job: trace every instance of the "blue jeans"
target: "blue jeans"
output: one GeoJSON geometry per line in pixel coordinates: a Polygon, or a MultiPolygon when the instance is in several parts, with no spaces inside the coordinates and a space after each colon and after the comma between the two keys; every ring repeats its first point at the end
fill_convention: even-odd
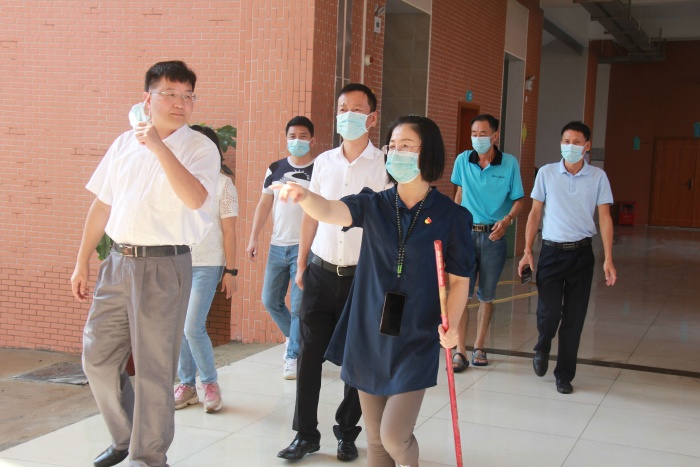
{"type": "Polygon", "coordinates": [[[212,343],[207,333],[206,326],[207,317],[215,294],[217,286],[221,279],[224,267],[219,266],[192,267],[192,285],[185,323],[184,334],[182,340],[178,369],[178,375],[182,384],[195,385],[196,372],[199,368],[201,383],[213,383],[217,381],[217,373],[215,365],[212,343]]]}
{"type": "Polygon", "coordinates": [[[269,253],[265,273],[262,294],[262,301],[264,306],[281,331],[289,340],[286,358],[297,359],[300,349],[299,324],[299,307],[301,302],[302,290],[298,288],[294,280],[297,269],[298,245],[284,246],[270,245],[269,253]],[[285,300],[290,281],[291,278],[291,314],[286,304],[285,300]]]}
{"type": "Polygon", "coordinates": [[[477,294],[477,298],[483,302],[492,302],[495,298],[497,285],[504,267],[506,258],[506,247],[507,245],[505,235],[498,240],[492,242],[489,238],[490,232],[471,232],[473,242],[475,250],[475,263],[470,276],[470,284],[469,297],[472,297],[477,276],[479,284],[477,294]]]}

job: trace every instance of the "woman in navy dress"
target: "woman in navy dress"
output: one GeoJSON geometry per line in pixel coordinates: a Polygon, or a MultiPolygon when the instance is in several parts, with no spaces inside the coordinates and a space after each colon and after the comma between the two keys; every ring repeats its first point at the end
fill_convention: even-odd
{"type": "Polygon", "coordinates": [[[445,159],[443,139],[436,124],[425,116],[402,116],[390,125],[385,148],[387,171],[396,185],[391,189],[376,193],[368,189],[337,201],[329,201],[291,182],[281,188],[280,200],[298,202],[307,213],[317,220],[342,226],[346,229],[357,227],[364,229],[360,256],[351,292],[326,354],[327,359],[342,365],[341,377],[343,381],[358,389],[367,432],[369,466],[418,465],[418,446],[413,431],[426,389],[436,385],[441,346],[453,348],[458,340],[456,325],[444,333],[441,325],[439,296],[433,242],[441,239],[450,288],[447,304],[449,322],[458,323],[467,303],[470,270],[474,261],[470,235],[472,220],[471,214],[429,184],[441,178],[445,159]]]}

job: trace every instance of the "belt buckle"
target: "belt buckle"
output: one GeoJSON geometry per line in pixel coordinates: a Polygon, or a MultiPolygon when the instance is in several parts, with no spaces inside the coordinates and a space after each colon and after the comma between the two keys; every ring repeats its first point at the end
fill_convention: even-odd
{"type": "Polygon", "coordinates": [[[472,230],[476,232],[481,233],[486,232],[486,227],[485,225],[477,224],[479,225],[474,225],[472,230]]]}
{"type": "Polygon", "coordinates": [[[118,252],[123,256],[128,256],[135,257],[136,255],[135,251],[135,247],[132,245],[120,245],[118,252]]]}
{"type": "Polygon", "coordinates": [[[571,251],[576,250],[576,242],[569,242],[567,243],[562,243],[562,249],[566,251],[571,251]]]}
{"type": "Polygon", "coordinates": [[[344,268],[344,266],[336,265],[336,272],[339,277],[343,277],[345,275],[341,274],[341,268],[344,268]]]}

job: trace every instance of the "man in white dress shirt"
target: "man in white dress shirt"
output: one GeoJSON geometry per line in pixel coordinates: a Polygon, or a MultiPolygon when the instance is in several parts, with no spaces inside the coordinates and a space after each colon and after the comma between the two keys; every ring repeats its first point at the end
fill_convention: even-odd
{"type": "MultiPolygon", "coordinates": [[[[303,292],[299,313],[301,348],[297,363],[297,395],[293,428],[298,434],[290,445],[278,453],[278,457],[297,461],[308,453],[319,451],[321,435],[317,428],[318,422],[317,414],[324,354],[346,302],[360,252],[362,229],[357,228],[344,231],[338,226],[319,222],[304,214],[302,219],[296,281],[303,292]],[[311,262],[307,268],[307,260],[311,249],[311,262]]],[[[343,196],[359,193],[365,186],[379,192],[388,186],[383,152],[370,142],[368,131],[378,121],[376,112],[377,98],[366,85],[350,83],[339,92],[337,116],[337,131],[344,138],[341,146],[323,153],[316,158],[309,189],[329,200],[338,200],[343,196]]],[[[354,442],[362,429],[356,425],[362,415],[357,390],[346,385],[343,399],[336,413],[336,423],[333,430],[338,441],[337,458],[342,461],[351,461],[359,456],[354,442]]]]}
{"type": "Polygon", "coordinates": [[[220,164],[217,148],[207,137],[190,129],[187,124],[194,108],[196,75],[182,61],[157,62],[145,74],[144,107],[150,120],[119,136],[103,158],[86,187],[96,196],[89,210],[71,283],[74,296],[81,302],[88,301],[89,260],[105,231],[114,241],[113,251],[100,267],[96,281],[92,304],[84,331],[83,365],[95,398],[112,437],[112,445],[93,461],[96,467],[117,465],[131,453],[131,466],[167,466],[166,453],[174,436],[174,400],[172,386],[175,377],[192,279],[190,246],[200,242],[212,224],[211,211],[220,164]],[[131,384],[125,368],[130,353],[133,357],[136,373],[135,389],[131,384]]]}

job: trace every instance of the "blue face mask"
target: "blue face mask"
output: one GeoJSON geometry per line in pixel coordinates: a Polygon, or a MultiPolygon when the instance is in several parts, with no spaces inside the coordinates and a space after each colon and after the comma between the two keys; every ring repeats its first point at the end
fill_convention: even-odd
{"type": "Polygon", "coordinates": [[[287,140],[287,148],[290,154],[295,157],[302,157],[306,155],[310,150],[310,141],[298,139],[291,140],[287,140]]]}
{"type": "Polygon", "coordinates": [[[418,166],[419,153],[404,151],[393,151],[388,154],[386,164],[386,171],[399,183],[408,183],[417,178],[420,174],[420,170],[418,166]]]}
{"type": "Polygon", "coordinates": [[[370,115],[349,111],[336,116],[337,122],[337,132],[342,136],[344,140],[352,141],[358,139],[367,132],[366,121],[370,115]]]}
{"type": "Polygon", "coordinates": [[[473,148],[477,153],[481,155],[487,153],[490,149],[492,145],[491,141],[491,137],[476,137],[472,136],[471,139],[473,148]]]}
{"type": "Polygon", "coordinates": [[[582,159],[583,155],[584,146],[579,146],[571,144],[561,144],[561,152],[562,156],[566,162],[573,164],[577,163],[582,159]]]}

